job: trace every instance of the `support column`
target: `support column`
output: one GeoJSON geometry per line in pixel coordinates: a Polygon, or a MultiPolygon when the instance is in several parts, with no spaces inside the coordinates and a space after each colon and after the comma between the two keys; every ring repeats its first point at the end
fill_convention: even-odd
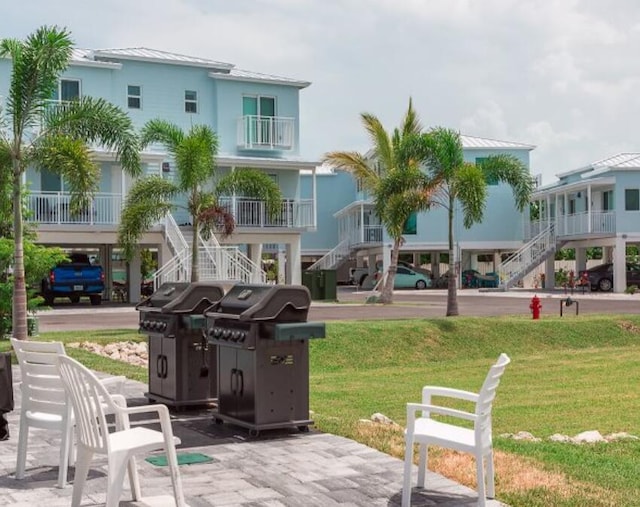
{"type": "Polygon", "coordinates": [[[287,259],[286,266],[286,284],[301,285],[301,245],[300,236],[296,235],[291,243],[287,243],[286,250],[287,259]]]}
{"type": "Polygon", "coordinates": [[[614,283],[613,292],[618,293],[623,293],[626,289],[626,234],[625,237],[617,236],[615,242],[615,247],[613,253],[613,281],[614,283]]]}
{"type": "Polygon", "coordinates": [[[613,262],[614,256],[614,252],[613,247],[609,246],[605,246],[607,247],[603,247],[603,263],[609,263],[613,262]]]}
{"type": "Polygon", "coordinates": [[[373,274],[375,272],[376,266],[375,268],[376,260],[376,256],[373,254],[369,254],[368,257],[368,270],[369,274],[373,274]]]}
{"type": "Polygon", "coordinates": [[[263,245],[260,243],[248,244],[248,255],[250,260],[259,268],[252,273],[252,283],[261,283],[260,273],[262,269],[262,253],[263,245]]]}
{"type": "Polygon", "coordinates": [[[286,284],[286,258],[287,258],[285,249],[282,245],[278,245],[278,250],[277,257],[278,267],[277,284],[286,284]]]}
{"type": "Polygon", "coordinates": [[[129,303],[138,303],[141,299],[141,262],[140,251],[138,248],[132,260],[128,265],[128,274],[127,278],[128,284],[128,289],[129,303]]]}
{"type": "Polygon", "coordinates": [[[500,253],[496,251],[496,252],[493,253],[493,272],[497,272],[498,267],[502,262],[500,253]]]}
{"type": "Polygon", "coordinates": [[[587,260],[587,248],[575,248],[575,261],[576,265],[575,270],[575,276],[577,281],[580,271],[586,270],[587,260]]]}
{"type": "Polygon", "coordinates": [[[478,254],[474,253],[469,253],[470,265],[470,269],[478,271],[478,254]]]}
{"type": "MultiPolygon", "coordinates": [[[[386,244],[383,244],[382,267],[382,273],[386,272],[390,265],[391,260],[392,244],[388,243],[384,243],[386,244]]],[[[374,273],[375,271],[375,263],[374,265],[374,273]]]]}
{"type": "Polygon", "coordinates": [[[545,289],[553,289],[555,286],[555,257],[552,253],[545,261],[545,267],[544,271],[545,277],[545,289]]]}
{"type": "Polygon", "coordinates": [[[111,245],[105,244],[100,247],[99,257],[101,266],[102,266],[105,279],[105,289],[103,299],[110,301],[112,300],[113,288],[113,278],[111,262],[112,264],[112,254],[113,246],[111,245]]]}

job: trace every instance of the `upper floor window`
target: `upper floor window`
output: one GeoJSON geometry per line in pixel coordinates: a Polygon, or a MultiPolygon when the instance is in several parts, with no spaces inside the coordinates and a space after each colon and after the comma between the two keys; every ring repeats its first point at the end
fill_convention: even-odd
{"type": "Polygon", "coordinates": [[[640,211],[640,189],[625,189],[625,211],[640,211]]]}
{"type": "Polygon", "coordinates": [[[198,107],[197,92],[192,90],[185,90],[185,113],[198,113],[198,107]]]}
{"type": "Polygon", "coordinates": [[[610,191],[604,191],[602,194],[602,207],[603,211],[610,211],[614,209],[614,202],[613,195],[614,195],[612,190],[608,190],[610,191]]]}
{"type": "Polygon", "coordinates": [[[243,96],[243,116],[247,116],[272,117],[276,116],[276,106],[274,97],[258,96],[243,96]]]}
{"type": "Polygon", "coordinates": [[[52,99],[58,101],[68,102],[67,101],[79,100],[81,95],[81,91],[80,80],[74,79],[60,79],[58,83],[58,88],[54,91],[52,99]]]}
{"type": "Polygon", "coordinates": [[[141,109],[141,86],[137,85],[127,85],[127,102],[128,108],[133,109],[141,109]]]}

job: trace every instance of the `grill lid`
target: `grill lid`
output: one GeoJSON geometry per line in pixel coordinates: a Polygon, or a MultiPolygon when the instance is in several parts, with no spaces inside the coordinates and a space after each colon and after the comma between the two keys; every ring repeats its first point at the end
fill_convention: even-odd
{"type": "Polygon", "coordinates": [[[222,298],[224,294],[224,289],[220,285],[208,282],[196,282],[192,283],[184,282],[166,282],[156,292],[145,301],[138,304],[135,309],[142,310],[160,311],[163,313],[201,313],[207,308],[222,298]]]}
{"type": "Polygon", "coordinates": [[[245,321],[251,320],[255,321],[300,322],[306,321],[311,299],[309,290],[305,286],[259,285],[235,284],[224,297],[205,312],[206,317],[228,318],[230,317],[245,321]]]}

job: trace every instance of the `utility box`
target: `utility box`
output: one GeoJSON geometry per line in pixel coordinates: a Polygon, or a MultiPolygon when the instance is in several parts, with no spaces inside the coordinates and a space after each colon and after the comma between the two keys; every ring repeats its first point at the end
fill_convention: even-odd
{"type": "Polygon", "coordinates": [[[304,286],[308,288],[311,296],[311,300],[330,300],[335,301],[337,298],[337,270],[309,270],[303,272],[302,281],[304,286]]]}

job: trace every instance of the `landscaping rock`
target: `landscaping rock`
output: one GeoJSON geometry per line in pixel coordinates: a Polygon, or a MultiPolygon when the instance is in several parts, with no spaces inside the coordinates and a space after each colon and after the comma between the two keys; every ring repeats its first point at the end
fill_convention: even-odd
{"type": "Polygon", "coordinates": [[[380,413],[374,413],[371,417],[371,421],[377,423],[388,425],[394,425],[395,423],[391,419],[384,415],[380,413]]]}
{"type": "Polygon", "coordinates": [[[576,443],[594,443],[605,442],[604,438],[599,431],[595,430],[586,431],[574,436],[572,440],[576,443]]]}
{"type": "Polygon", "coordinates": [[[511,438],[515,440],[525,441],[536,442],[540,442],[541,440],[542,439],[536,437],[532,434],[530,432],[524,431],[520,431],[512,436],[511,438]]]}
{"type": "Polygon", "coordinates": [[[571,443],[574,441],[573,440],[570,436],[561,434],[552,434],[548,439],[548,440],[554,442],[567,443],[571,443]]]}

